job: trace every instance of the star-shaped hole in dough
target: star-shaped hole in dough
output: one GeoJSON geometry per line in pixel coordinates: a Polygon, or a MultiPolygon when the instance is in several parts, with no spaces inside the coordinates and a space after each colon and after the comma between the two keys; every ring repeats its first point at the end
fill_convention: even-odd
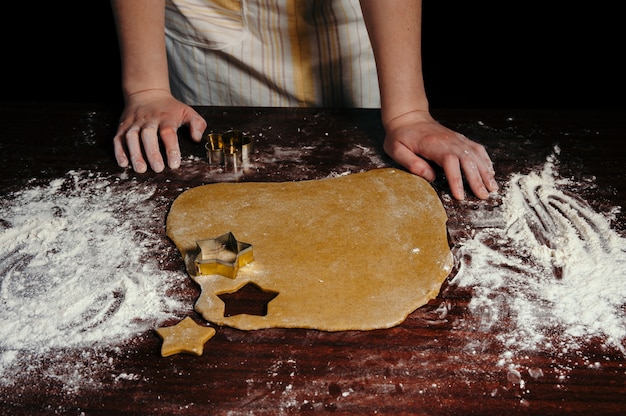
{"type": "Polygon", "coordinates": [[[234,279],[240,267],[242,267],[252,262],[254,258],[251,244],[238,241],[232,233],[228,232],[218,237],[204,240],[196,241],[199,252],[195,260],[196,275],[220,275],[234,279]]]}
{"type": "Polygon", "coordinates": [[[160,354],[164,357],[180,353],[185,353],[202,356],[204,344],[215,335],[216,331],[214,328],[206,327],[199,325],[190,317],[187,317],[175,325],[170,327],[164,327],[156,329],[157,334],[162,338],[163,342],[160,354]]]}
{"type": "Polygon", "coordinates": [[[268,311],[268,303],[276,297],[280,293],[271,291],[264,290],[252,282],[249,282],[234,292],[222,293],[216,295],[225,303],[224,317],[228,317],[241,314],[245,314],[262,316],[266,316],[268,311]]]}

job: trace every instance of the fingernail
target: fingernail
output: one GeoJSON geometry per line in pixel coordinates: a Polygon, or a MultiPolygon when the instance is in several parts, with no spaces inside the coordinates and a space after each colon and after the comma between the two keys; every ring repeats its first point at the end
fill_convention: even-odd
{"type": "Polygon", "coordinates": [[[159,173],[163,171],[165,167],[163,163],[164,162],[158,161],[160,162],[155,162],[153,166],[153,170],[157,173],[159,173]]]}
{"type": "Polygon", "coordinates": [[[180,165],[181,161],[180,152],[179,150],[171,150],[167,152],[168,166],[172,169],[177,169],[180,165]]]}
{"type": "Polygon", "coordinates": [[[146,163],[138,162],[133,164],[133,170],[138,173],[145,173],[147,169],[146,163]]]}
{"type": "Polygon", "coordinates": [[[180,167],[180,162],[181,164],[180,158],[174,157],[173,157],[168,160],[168,164],[171,169],[176,169],[180,167]]]}

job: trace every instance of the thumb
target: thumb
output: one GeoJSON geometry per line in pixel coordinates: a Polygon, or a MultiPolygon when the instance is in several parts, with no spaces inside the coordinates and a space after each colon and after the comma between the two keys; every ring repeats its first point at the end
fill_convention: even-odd
{"type": "Polygon", "coordinates": [[[397,163],[406,168],[409,172],[421,177],[430,182],[432,182],[436,177],[435,171],[427,161],[420,157],[404,146],[396,147],[393,151],[388,152],[389,156],[393,158],[397,163]]]}
{"type": "Polygon", "coordinates": [[[207,122],[201,116],[196,113],[192,115],[189,122],[190,132],[192,139],[197,142],[201,142],[203,134],[207,127],[207,122]]]}

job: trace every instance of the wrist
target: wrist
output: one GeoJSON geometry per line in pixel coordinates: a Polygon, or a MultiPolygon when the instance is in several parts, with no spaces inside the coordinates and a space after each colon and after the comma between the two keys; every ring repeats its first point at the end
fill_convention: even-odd
{"type": "Polygon", "coordinates": [[[124,98],[126,102],[133,99],[137,97],[154,97],[171,96],[170,90],[166,88],[147,88],[143,89],[137,90],[124,94],[124,98]]]}
{"type": "Polygon", "coordinates": [[[389,114],[383,115],[382,120],[384,129],[388,132],[405,125],[416,123],[428,122],[434,120],[427,109],[414,109],[412,110],[407,110],[403,112],[399,112],[392,115],[389,114]]]}
{"type": "Polygon", "coordinates": [[[144,75],[136,74],[124,74],[122,85],[122,90],[124,98],[127,99],[137,95],[147,93],[166,94],[171,94],[169,82],[163,75],[153,75],[148,73],[144,75]]]}
{"type": "Polygon", "coordinates": [[[418,89],[413,89],[410,91],[404,91],[399,88],[392,89],[390,88],[381,89],[381,117],[384,125],[415,113],[415,115],[424,114],[429,114],[429,104],[427,99],[423,93],[418,89]]]}
{"type": "Polygon", "coordinates": [[[146,88],[129,93],[125,94],[126,98],[129,98],[138,94],[146,93],[150,93],[155,92],[153,93],[161,94],[164,92],[168,94],[171,94],[170,90],[165,88],[146,88]]]}

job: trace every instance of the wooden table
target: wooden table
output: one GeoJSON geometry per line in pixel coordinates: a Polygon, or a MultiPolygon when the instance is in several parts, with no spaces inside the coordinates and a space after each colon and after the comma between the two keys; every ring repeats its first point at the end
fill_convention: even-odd
{"type": "MultiPolygon", "coordinates": [[[[592,342],[579,351],[530,351],[519,366],[524,382],[511,378],[506,368],[498,364],[503,350],[492,343],[493,333],[473,331],[462,323],[471,318],[467,307],[472,295],[445,284],[438,299],[411,314],[402,325],[385,330],[328,333],[313,330],[283,329],[244,331],[220,326],[201,357],[181,354],[163,358],[159,355],[161,341],[151,330],[120,346],[126,353],[116,356],[115,374],[132,374],[137,376],[113,380],[104,388],[64,392],[61,384],[44,377],[13,385],[0,384],[0,414],[290,414],[324,412],[340,414],[623,414],[626,410],[626,358],[618,351],[592,342]],[[432,321],[443,301],[451,307],[445,321],[432,321]],[[469,339],[485,347],[471,352],[467,349],[469,339]],[[530,377],[527,370],[540,367],[542,377],[530,377]]],[[[504,183],[511,174],[540,168],[557,143],[560,148],[560,172],[565,177],[586,178],[595,183],[579,195],[600,211],[626,205],[626,124],[626,111],[435,110],[438,120],[487,146],[496,165],[499,181],[504,183]]],[[[383,133],[376,110],[225,108],[200,108],[211,130],[219,132],[237,127],[256,138],[256,166],[235,179],[241,181],[285,181],[320,178],[393,164],[383,154],[380,144],[383,133]],[[303,147],[313,145],[314,151],[302,151],[303,147]]],[[[0,103],[0,192],[3,197],[35,183],[43,183],[80,168],[108,175],[120,175],[112,155],[111,142],[120,110],[97,105],[42,103],[0,103]]],[[[233,180],[233,176],[209,171],[202,146],[191,142],[182,130],[183,167],[158,174],[127,174],[139,182],[158,184],[163,214],[182,189],[223,180],[233,180]]],[[[454,247],[472,232],[470,212],[483,203],[471,198],[464,202],[452,201],[441,174],[433,186],[440,192],[449,216],[450,245],[454,247]]],[[[163,238],[170,247],[162,255],[163,269],[183,274],[183,266],[173,245],[163,238]]],[[[192,306],[199,293],[191,279],[181,290],[192,306]]],[[[612,226],[623,235],[626,229],[625,213],[617,213],[612,226]]],[[[110,374],[90,375],[111,381],[110,374]]],[[[164,227],[165,215],[154,225],[164,227]]],[[[68,352],[68,360],[81,352],[68,352]]],[[[190,311],[190,315],[199,322],[203,320],[190,311]]]]}

